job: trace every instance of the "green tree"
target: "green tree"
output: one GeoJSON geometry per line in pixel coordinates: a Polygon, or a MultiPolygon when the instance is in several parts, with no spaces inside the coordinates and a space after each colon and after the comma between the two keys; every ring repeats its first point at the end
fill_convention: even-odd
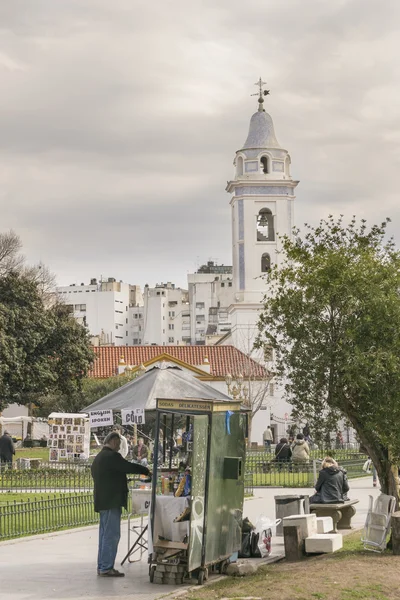
{"type": "Polygon", "coordinates": [[[12,271],[0,278],[0,411],[12,402],[23,404],[34,402],[41,396],[51,393],[71,394],[82,389],[82,381],[94,361],[94,354],[85,328],[77,324],[64,305],[56,303],[47,309],[39,282],[24,274],[12,271]]]}
{"type": "Polygon", "coordinates": [[[257,347],[272,346],[275,354],[275,369],[279,377],[286,382],[286,394],[294,409],[294,415],[309,422],[314,429],[334,431],[339,418],[347,418],[354,428],[377,469],[383,492],[391,494],[398,498],[396,465],[400,455],[400,398],[400,258],[392,240],[385,241],[386,223],[368,228],[364,219],[358,225],[355,218],[345,227],[342,218],[336,220],[331,216],[314,228],[306,224],[306,235],[301,239],[297,229],[294,239],[282,237],[283,265],[272,270],[267,277],[267,292],[259,324],[260,333],[257,343],[257,347]]]}

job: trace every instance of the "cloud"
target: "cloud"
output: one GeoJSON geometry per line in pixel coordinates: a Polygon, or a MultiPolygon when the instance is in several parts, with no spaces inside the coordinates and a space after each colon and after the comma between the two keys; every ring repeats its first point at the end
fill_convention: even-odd
{"type": "Polygon", "coordinates": [[[392,232],[399,239],[397,187],[400,129],[399,111],[400,81],[397,57],[400,9],[397,0],[387,0],[384,11],[374,0],[338,0],[331,4],[309,0],[287,0],[276,4],[256,1],[217,3],[205,0],[193,4],[177,0],[157,4],[134,0],[71,0],[67,2],[14,0],[0,6],[0,205],[2,229],[13,228],[21,234],[27,259],[46,262],[56,272],[60,284],[84,281],[101,274],[140,284],[171,280],[184,286],[187,271],[212,257],[226,264],[231,262],[229,197],[223,189],[232,175],[233,155],[246,138],[249,120],[256,107],[254,82],[262,75],[272,92],[265,104],[273,119],[278,140],[291,154],[293,176],[300,181],[296,203],[296,223],[314,222],[332,212],[368,218],[373,223],[392,216],[392,232]]]}

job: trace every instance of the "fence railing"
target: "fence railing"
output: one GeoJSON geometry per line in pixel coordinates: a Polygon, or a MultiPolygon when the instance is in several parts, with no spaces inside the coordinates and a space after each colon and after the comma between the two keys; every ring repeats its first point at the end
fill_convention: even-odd
{"type": "MultiPolygon", "coordinates": [[[[318,475],[322,459],[320,458],[314,458],[305,464],[296,464],[291,461],[285,462],[275,462],[271,454],[267,453],[249,453],[246,458],[246,473],[252,477],[254,487],[260,486],[281,487],[313,487],[318,475]]],[[[338,460],[339,464],[346,470],[349,479],[366,475],[362,468],[367,457],[358,453],[357,458],[338,460]]]]}
{"type": "Polygon", "coordinates": [[[59,491],[87,491],[93,489],[93,480],[91,476],[90,467],[86,466],[82,466],[76,467],[70,464],[69,468],[62,468],[58,469],[53,467],[49,468],[27,469],[20,470],[14,469],[1,469],[0,474],[0,491],[16,490],[23,491],[42,491],[46,492],[59,491]]]}
{"type": "Polygon", "coordinates": [[[96,523],[99,518],[99,514],[94,512],[93,497],[92,493],[82,493],[77,495],[64,494],[58,497],[49,497],[45,499],[35,499],[22,502],[13,502],[1,503],[0,495],[0,540],[2,540],[29,535],[37,534],[96,523]]]}

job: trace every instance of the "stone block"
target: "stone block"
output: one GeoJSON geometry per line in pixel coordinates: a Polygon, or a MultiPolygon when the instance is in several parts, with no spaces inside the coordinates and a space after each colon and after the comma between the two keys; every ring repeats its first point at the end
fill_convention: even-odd
{"type": "Polygon", "coordinates": [[[315,514],[306,514],[302,515],[294,515],[283,518],[283,528],[288,527],[298,527],[299,529],[301,539],[304,539],[317,533],[317,523],[315,514]]]}
{"type": "Polygon", "coordinates": [[[226,574],[229,576],[238,576],[242,577],[254,574],[257,570],[257,566],[254,563],[246,562],[241,563],[239,562],[229,564],[226,570],[226,574]]]}
{"type": "Polygon", "coordinates": [[[326,534],[315,534],[305,539],[305,549],[307,553],[331,553],[336,551],[342,548],[343,544],[343,535],[336,533],[330,533],[326,534]]]}
{"type": "Polygon", "coordinates": [[[334,530],[333,520],[332,517],[326,516],[324,517],[317,517],[317,533],[319,534],[323,534],[331,532],[334,530]]]}

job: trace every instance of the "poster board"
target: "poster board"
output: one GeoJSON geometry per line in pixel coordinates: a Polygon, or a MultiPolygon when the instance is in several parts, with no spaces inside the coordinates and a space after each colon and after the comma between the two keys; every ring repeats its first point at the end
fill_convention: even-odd
{"type": "Polygon", "coordinates": [[[48,444],[49,450],[49,461],[53,462],[65,459],[84,458],[89,458],[90,448],[90,430],[89,421],[85,415],[77,413],[51,413],[48,418],[49,432],[48,444]]]}

